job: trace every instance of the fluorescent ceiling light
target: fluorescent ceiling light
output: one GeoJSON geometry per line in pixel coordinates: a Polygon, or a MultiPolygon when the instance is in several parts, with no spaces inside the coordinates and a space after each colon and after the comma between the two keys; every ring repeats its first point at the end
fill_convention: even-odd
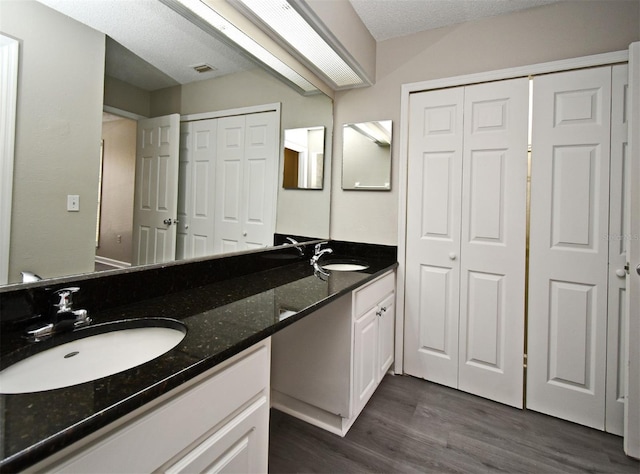
{"type": "Polygon", "coordinates": [[[391,142],[391,120],[386,121],[372,122],[348,124],[349,126],[366,137],[380,146],[390,146],[391,142]]]}
{"type": "Polygon", "coordinates": [[[311,18],[312,14],[299,3],[290,3],[286,0],[236,0],[231,3],[242,6],[290,47],[294,49],[302,60],[309,62],[311,67],[318,73],[333,83],[335,89],[340,89],[361,86],[370,84],[353,69],[358,69],[353,60],[353,68],[335,49],[341,49],[337,41],[333,39],[328,31],[315,19],[303,17],[302,13],[311,18]],[[314,29],[310,23],[314,23],[323,35],[314,29]],[[331,46],[330,42],[334,44],[335,48],[331,46]]]}
{"type": "Polygon", "coordinates": [[[233,43],[239,46],[253,57],[285,79],[305,94],[318,92],[317,88],[286,64],[238,28],[200,0],[161,0],[167,5],[192,21],[194,15],[215,29],[217,33],[233,43]]]}

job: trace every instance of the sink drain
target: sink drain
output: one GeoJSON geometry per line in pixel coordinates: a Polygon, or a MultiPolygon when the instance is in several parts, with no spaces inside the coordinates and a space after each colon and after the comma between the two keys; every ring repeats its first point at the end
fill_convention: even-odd
{"type": "Polygon", "coordinates": [[[75,356],[80,353],[78,352],[80,351],[74,351],[65,355],[64,358],[67,359],[75,356]]]}

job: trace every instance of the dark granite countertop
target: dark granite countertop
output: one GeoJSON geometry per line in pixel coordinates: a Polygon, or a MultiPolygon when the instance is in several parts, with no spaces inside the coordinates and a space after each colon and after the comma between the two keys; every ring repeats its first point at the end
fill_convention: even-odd
{"type": "MultiPolygon", "coordinates": [[[[180,344],[162,356],[137,367],[95,381],[50,391],[15,395],[0,395],[1,421],[0,427],[2,456],[0,472],[14,472],[27,468],[164,394],[245,349],[311,313],[322,306],[397,266],[395,258],[367,256],[368,269],[356,272],[331,272],[329,277],[321,278],[315,275],[307,260],[291,260],[276,267],[160,296],[92,312],[94,323],[133,318],[160,317],[180,320],[187,326],[188,332],[180,344]]],[[[9,360],[19,345],[30,344],[15,335],[3,334],[2,358],[9,360]]]]}

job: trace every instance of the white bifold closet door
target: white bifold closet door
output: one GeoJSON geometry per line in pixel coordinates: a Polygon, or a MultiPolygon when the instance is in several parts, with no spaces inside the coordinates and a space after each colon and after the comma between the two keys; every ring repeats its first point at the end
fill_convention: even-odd
{"type": "Polygon", "coordinates": [[[273,234],[275,230],[275,216],[279,151],[279,119],[276,112],[265,112],[239,116],[225,117],[218,119],[217,161],[216,170],[214,245],[215,253],[224,253],[265,247],[273,243],[273,234]]]}
{"type": "Polygon", "coordinates": [[[610,117],[611,111],[611,67],[603,67],[534,77],[530,250],[528,338],[527,407],[545,413],[599,429],[604,429],[607,334],[607,309],[609,202],[610,117]]]}
{"type": "Polygon", "coordinates": [[[625,370],[626,351],[625,332],[628,317],[627,302],[627,274],[625,267],[628,260],[628,251],[630,228],[627,212],[628,208],[626,193],[630,185],[630,159],[628,143],[628,116],[630,108],[628,92],[628,65],[614,65],[612,70],[611,139],[610,178],[609,231],[608,240],[609,246],[607,348],[605,431],[622,436],[624,429],[624,407],[626,383],[625,370]]]}
{"type": "Polygon", "coordinates": [[[176,259],[180,259],[201,257],[214,254],[215,171],[216,167],[217,119],[181,123],[179,177],[177,239],[176,259]]]}
{"type": "Polygon", "coordinates": [[[517,407],[523,407],[524,297],[525,272],[528,91],[528,79],[519,79],[413,94],[410,99],[409,168],[408,176],[405,353],[405,371],[410,374],[517,407]]]}

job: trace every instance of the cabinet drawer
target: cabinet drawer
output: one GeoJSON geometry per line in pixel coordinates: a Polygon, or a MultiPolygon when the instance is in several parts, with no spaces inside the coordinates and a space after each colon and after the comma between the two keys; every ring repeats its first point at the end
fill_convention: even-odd
{"type": "Polygon", "coordinates": [[[153,471],[247,405],[262,392],[268,394],[270,367],[270,345],[269,340],[247,350],[247,355],[209,378],[177,394],[172,398],[107,435],[55,467],[55,472],[82,472],[86,473],[98,471],[114,473],[145,472],[153,471]]]}
{"type": "Polygon", "coordinates": [[[387,274],[359,289],[354,291],[354,317],[357,319],[381,301],[382,299],[395,290],[395,272],[391,272],[387,274]]]}

